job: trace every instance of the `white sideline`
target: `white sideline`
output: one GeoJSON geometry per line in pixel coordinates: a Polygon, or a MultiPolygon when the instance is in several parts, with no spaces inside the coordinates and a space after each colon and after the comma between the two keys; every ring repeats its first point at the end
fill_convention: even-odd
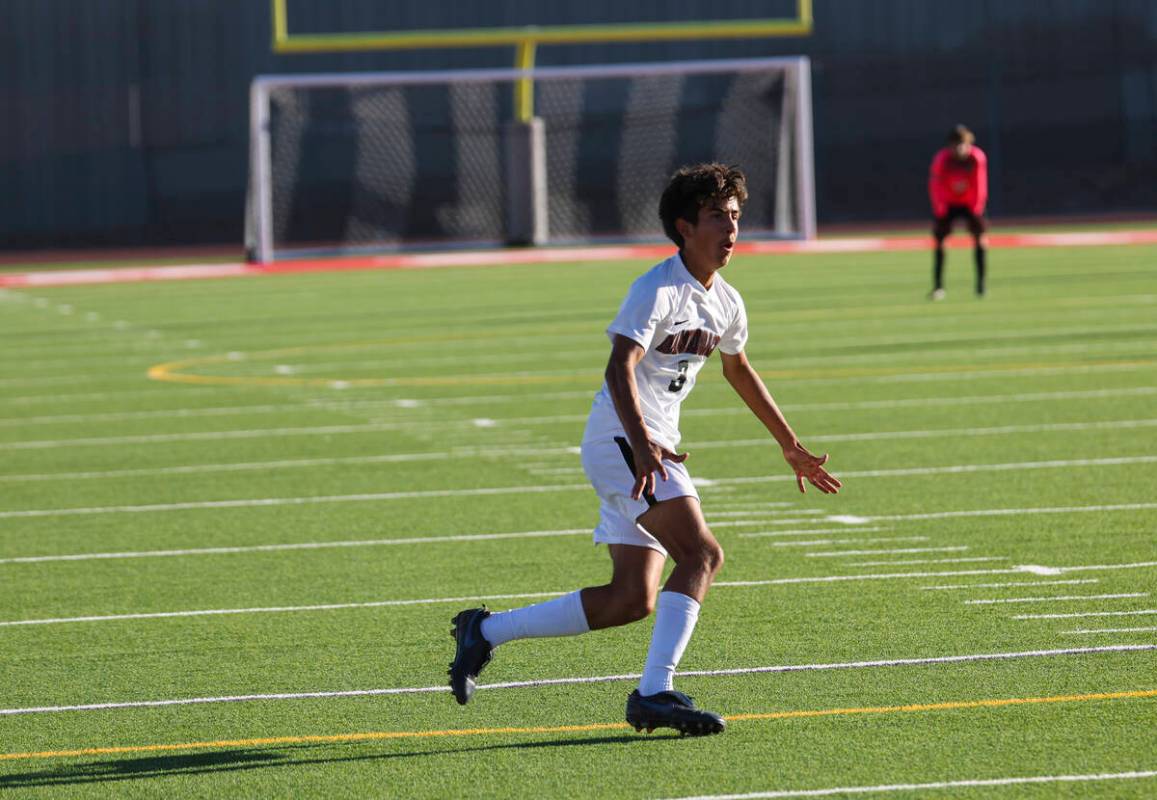
{"type": "MultiPolygon", "coordinates": [[[[116,513],[134,513],[158,511],[316,504],[334,502],[386,501],[451,496],[479,496],[589,489],[589,483],[548,485],[534,484],[522,486],[432,490],[306,497],[265,498],[141,505],[0,511],[0,519],[116,513]]],[[[1157,502],[1112,505],[1026,509],[993,509],[982,512],[965,511],[883,516],[857,517],[862,523],[907,519],[933,519],[962,516],[1011,515],[1034,513],[1066,513],[1076,511],[1140,510],[1157,507],[1157,502]]],[[[857,472],[839,472],[840,477],[887,477],[903,475],[925,475],[982,471],[982,467],[975,465],[951,465],[953,466],[857,472]]],[[[775,475],[698,480],[699,485],[733,485],[755,483],[795,481],[794,475],[775,475]]],[[[1090,460],[1115,465],[1150,462],[1157,457],[1146,456],[1135,459],[1121,458],[1090,460]]],[[[1016,468],[1030,469],[1036,461],[1018,465],[990,465],[1001,471],[1016,468]]],[[[1053,467],[1074,462],[1045,462],[1053,467]]]]}
{"type": "Polygon", "coordinates": [[[1068,585],[1098,583],[1100,579],[1075,579],[1071,580],[1033,581],[993,583],[961,584],[919,587],[924,591],[935,590],[954,590],[988,588],[999,588],[1050,585],[1068,585]]]}
{"type": "Polygon", "coordinates": [[[1149,596],[1149,592],[1140,592],[1136,593],[1098,594],[1100,595],[1036,597],[993,599],[975,599],[962,601],[965,605],[984,605],[1014,603],[1049,602],[1098,600],[1136,598],[1149,596]]]}
{"type": "MultiPolygon", "coordinates": [[[[984,369],[947,372],[906,373],[874,376],[854,375],[837,377],[809,378],[785,376],[773,376],[777,384],[819,385],[869,383],[928,382],[940,380],[967,379],[982,377],[1004,377],[1034,375],[1080,374],[1107,372],[1134,372],[1152,369],[1157,363],[1143,362],[1137,363],[1123,363],[1087,364],[1057,367],[1033,367],[1017,369],[984,369]]],[[[160,389],[134,389],[65,394],[39,395],[0,398],[0,403],[34,404],[40,402],[64,402],[80,399],[106,399],[112,396],[162,394],[160,389]]],[[[186,392],[220,393],[231,387],[187,387],[186,392]]],[[[453,404],[448,398],[434,398],[438,403],[453,404]]],[[[574,396],[590,396],[590,391],[570,393],[574,396]]]]}
{"type": "Polygon", "coordinates": [[[33,563],[64,561],[76,561],[228,554],[380,546],[477,541],[586,535],[591,535],[591,528],[536,531],[413,537],[384,539],[346,540],[242,546],[230,546],[144,551],[128,551],[0,558],[0,564],[33,563]]]}
{"type": "MultiPolygon", "coordinates": [[[[475,447],[446,451],[286,460],[262,462],[245,462],[101,471],[0,475],[0,481],[41,481],[128,477],[169,474],[184,474],[292,468],[348,464],[387,463],[487,456],[549,456],[578,455],[578,448],[570,446],[551,448],[521,448],[505,446],[491,448],[475,447]]],[[[1157,463],[1157,456],[1146,455],[984,464],[956,465],[875,470],[839,471],[842,477],[899,477],[938,474],[958,474],[1036,469],[1052,469],[1089,466],[1118,466],[1136,464],[1157,463]]],[[[772,475],[716,479],[714,483],[738,484],[793,481],[794,475],[772,475]]],[[[690,449],[748,445],[767,445],[767,438],[729,442],[700,442],[690,449]]],[[[807,510],[799,510],[801,514],[815,513],[807,510]]]]}
{"type": "Polygon", "coordinates": [[[868,517],[871,522],[882,521],[921,520],[981,516],[1017,516],[1031,514],[1084,513],[1107,511],[1145,510],[1157,508],[1157,502],[1143,503],[1115,504],[1082,506],[1048,507],[1009,509],[994,509],[894,515],[879,515],[868,517]]]}
{"type": "MultiPolygon", "coordinates": [[[[849,528],[845,526],[838,528],[798,529],[775,531],[762,531],[738,534],[738,538],[760,538],[812,534],[845,533],[849,532],[849,528]]],[[[891,528],[874,527],[855,527],[854,532],[870,532],[889,531],[891,528]]]]}
{"type": "Polygon", "coordinates": [[[808,547],[849,544],[907,541],[926,541],[930,538],[926,536],[909,536],[905,537],[875,537],[844,539],[829,539],[798,541],[775,542],[770,544],[771,547],[808,547]]]}
{"type": "MultiPolygon", "coordinates": [[[[413,537],[385,539],[344,540],[240,546],[228,546],[142,551],[126,551],[64,554],[0,558],[0,564],[34,563],[164,557],[173,557],[323,549],[492,540],[551,537],[591,534],[590,528],[534,531],[413,537]]],[[[847,528],[803,529],[755,534],[766,536],[810,535],[819,533],[846,532],[847,528]]],[[[857,532],[882,531],[886,528],[856,528],[857,532]]]]}
{"type": "Polygon", "coordinates": [[[835,551],[804,554],[810,558],[839,557],[855,555],[875,555],[944,552],[963,551],[968,550],[969,546],[952,546],[917,548],[887,549],[872,549],[835,551]]]}
{"type": "MultiPolygon", "coordinates": [[[[677,675],[684,677],[713,677],[758,674],[961,663],[1043,657],[1148,651],[1157,650],[1157,644],[1138,644],[960,655],[848,662],[783,665],[711,670],[681,671],[677,675]]],[[[0,709],[0,716],[28,714],[70,712],[259,701],[354,697],[449,692],[448,685],[358,690],[257,694],[101,703],[0,709]]],[[[640,674],[627,674],[530,680],[478,685],[477,689],[504,689],[603,683],[637,680],[640,674]]]]}
{"type": "Polygon", "coordinates": [[[850,567],[883,566],[903,566],[923,564],[967,563],[974,562],[1009,561],[1008,557],[1002,556],[998,557],[975,557],[936,559],[888,560],[857,562],[849,562],[843,565],[850,567]]]}
{"type": "MultiPolygon", "coordinates": [[[[329,405],[339,405],[337,410],[396,407],[405,402],[400,400],[360,400],[343,403],[296,404],[292,403],[243,406],[187,407],[126,412],[101,412],[90,414],[58,414],[0,420],[0,427],[102,421],[126,421],[138,419],[157,419],[256,414],[284,411],[304,411],[329,410],[329,405]]],[[[787,412],[913,408],[947,405],[968,405],[1049,400],[1086,399],[1157,395],[1157,385],[1117,389],[1083,390],[955,397],[940,397],[782,405],[781,409],[787,412]]],[[[492,396],[429,398],[399,407],[416,407],[423,405],[469,404],[487,402],[524,402],[525,395],[499,395],[492,396]]],[[[565,399],[589,398],[589,391],[535,395],[540,398],[565,399]]],[[[687,409],[683,416],[712,415],[733,409],[728,407],[719,409],[687,409]]]]}
{"type": "Polygon", "coordinates": [[[1140,610],[1091,612],[1046,614],[1035,614],[1017,615],[1010,618],[1018,620],[1043,619],[1061,619],[1095,617],[1151,615],[1157,614],[1157,609],[1144,609],[1140,610]]]}
{"type": "MultiPolygon", "coordinates": [[[[162,612],[148,612],[114,615],[103,615],[0,621],[0,627],[7,627],[85,622],[99,622],[144,619],[228,615],[254,613],[283,613],[396,606],[431,605],[447,603],[478,602],[484,597],[461,597],[429,598],[315,605],[193,610],[162,612]]],[[[712,585],[723,588],[744,588],[783,585],[818,584],[852,581],[910,579],[917,578],[1012,574],[1022,572],[1020,567],[1002,569],[937,572],[913,572],[780,578],[752,580],[718,581],[712,585]]],[[[489,599],[514,599],[565,595],[565,590],[543,592],[485,595],[489,599]]],[[[1121,569],[1154,566],[1151,562],[1137,562],[1093,567],[1089,566],[1057,569],[1121,569]]],[[[1115,613],[1150,613],[1146,612],[1110,612],[1115,613]]]]}
{"type": "MultiPolygon", "coordinates": [[[[275,436],[293,436],[368,433],[412,429],[415,423],[411,421],[212,431],[159,434],[144,434],[98,437],[0,442],[0,450],[52,449],[66,447],[94,446],[267,438],[275,436]]],[[[818,435],[807,438],[812,442],[845,442],[895,439],[1001,435],[1005,434],[1140,428],[1157,426],[1156,418],[1088,422],[1048,423],[972,428],[963,428],[886,431],[818,435]]],[[[768,445],[768,436],[750,439],[696,442],[695,446],[700,449],[768,445]]],[[[446,427],[477,427],[476,420],[459,420],[446,427]]],[[[567,418],[576,421],[585,420],[587,415],[574,415],[567,418]]],[[[548,454],[559,452],[563,448],[551,448],[541,452],[548,454]]]]}
{"type": "Polygon", "coordinates": [[[431,490],[303,497],[264,498],[125,506],[44,509],[0,512],[0,519],[120,513],[137,513],[163,511],[305,505],[344,502],[387,501],[403,499],[418,499],[434,497],[503,495],[510,494],[590,490],[590,484],[538,485],[468,489],[431,490]]]}
{"type": "MultiPolygon", "coordinates": [[[[72,617],[9,621],[0,621],[0,627],[7,627],[92,622],[120,621],[129,620],[249,614],[320,611],[422,605],[438,603],[474,603],[479,599],[475,597],[455,597],[449,598],[377,601],[293,606],[195,610],[167,612],[149,612],[117,615],[72,617]]],[[[544,592],[488,595],[489,599],[530,599],[554,597],[567,593],[559,590],[558,592],[544,592]]]]}
{"type": "Polygon", "coordinates": [[[737,794],[695,795],[680,798],[676,800],[754,800],[766,798],[798,798],[861,794],[878,794],[892,792],[919,792],[945,789],[1005,786],[1031,784],[1076,783],[1116,780],[1131,780],[1157,777],[1157,770],[1114,773],[1010,777],[986,779],[973,779],[920,783],[889,784],[870,786],[851,786],[816,789],[774,790],[737,794]]]}

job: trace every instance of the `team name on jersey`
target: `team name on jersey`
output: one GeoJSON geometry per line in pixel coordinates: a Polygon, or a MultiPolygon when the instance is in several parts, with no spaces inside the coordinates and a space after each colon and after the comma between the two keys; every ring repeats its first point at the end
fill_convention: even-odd
{"type": "Polygon", "coordinates": [[[701,329],[681,331],[670,335],[655,348],[660,352],[672,355],[689,353],[708,357],[714,350],[720,341],[721,337],[709,331],[701,329]]]}

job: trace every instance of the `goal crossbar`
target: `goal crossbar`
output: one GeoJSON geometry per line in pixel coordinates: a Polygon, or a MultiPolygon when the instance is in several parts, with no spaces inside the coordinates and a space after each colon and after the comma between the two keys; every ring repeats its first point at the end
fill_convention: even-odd
{"type": "Polygon", "coordinates": [[[370,90],[383,87],[399,88],[433,86],[508,84],[531,80],[539,83],[564,80],[595,81],[602,79],[632,80],[668,76],[700,76],[778,72],[790,77],[793,113],[782,121],[792,129],[782,131],[781,139],[794,141],[790,153],[791,169],[782,173],[791,182],[790,191],[798,221],[794,235],[803,238],[815,237],[815,197],[812,134],[810,63],[806,57],[790,57],[593,65],[523,69],[500,69],[286,74],[257,76],[250,88],[250,121],[251,163],[247,218],[247,245],[252,260],[266,263],[275,259],[274,190],[271,97],[281,90],[370,90]]]}

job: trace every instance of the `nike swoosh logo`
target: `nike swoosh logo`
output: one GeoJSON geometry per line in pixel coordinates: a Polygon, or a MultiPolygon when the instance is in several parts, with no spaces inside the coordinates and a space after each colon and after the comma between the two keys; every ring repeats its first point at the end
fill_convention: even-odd
{"type": "Polygon", "coordinates": [[[689,320],[689,318],[684,320],[678,321],[676,321],[672,324],[677,325],[681,325],[687,323],[689,320]]]}

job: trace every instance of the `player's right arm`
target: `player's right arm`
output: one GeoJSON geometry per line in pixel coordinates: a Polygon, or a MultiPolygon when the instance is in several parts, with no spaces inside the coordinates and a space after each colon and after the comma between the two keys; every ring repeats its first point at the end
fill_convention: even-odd
{"type": "Polygon", "coordinates": [[[646,428],[639,399],[637,382],[635,376],[635,367],[645,354],[644,347],[628,337],[617,334],[613,337],[612,350],[605,373],[606,383],[617,413],[631,446],[634,458],[636,480],[632,490],[632,498],[638,500],[644,493],[654,493],[656,471],[665,481],[669,477],[662,461],[666,459],[679,463],[686,460],[686,454],[677,454],[652,441],[646,428]]]}
{"type": "Polygon", "coordinates": [[[949,202],[948,194],[944,186],[943,179],[944,164],[948,154],[947,149],[941,149],[934,157],[929,170],[928,190],[933,216],[937,218],[943,217],[947,213],[949,202]]]}

